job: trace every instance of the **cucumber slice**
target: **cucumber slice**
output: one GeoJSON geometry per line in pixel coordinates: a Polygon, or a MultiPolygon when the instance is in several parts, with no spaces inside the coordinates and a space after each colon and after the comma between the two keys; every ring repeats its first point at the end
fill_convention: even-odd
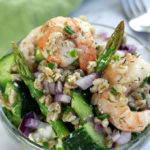
{"type": "Polygon", "coordinates": [[[69,133],[68,129],[67,129],[61,120],[55,120],[57,121],[53,121],[51,124],[53,128],[56,133],[56,135],[60,138],[62,138],[68,135],[69,133]]]}
{"type": "Polygon", "coordinates": [[[75,91],[72,92],[72,96],[73,98],[72,103],[71,105],[74,110],[80,118],[82,121],[86,121],[88,118],[92,118],[93,116],[92,108],[86,103],[84,99],[81,95],[81,94],[75,91]]]}
{"type": "Polygon", "coordinates": [[[9,81],[6,85],[5,92],[4,94],[8,96],[10,94],[11,90],[14,90],[16,93],[16,99],[14,103],[14,104],[11,105],[11,110],[12,114],[18,117],[18,118],[22,118],[25,114],[31,111],[33,111],[37,113],[40,113],[39,108],[37,104],[33,98],[31,97],[28,89],[23,82],[15,82],[9,81]]]}
{"type": "Polygon", "coordinates": [[[6,85],[8,81],[11,81],[11,70],[12,66],[15,62],[14,61],[14,56],[11,52],[11,54],[9,54],[0,59],[0,85],[2,88],[2,90],[4,90],[6,85]]]}
{"type": "Polygon", "coordinates": [[[83,127],[75,131],[68,136],[63,138],[63,145],[65,150],[102,150],[106,149],[105,138],[103,134],[103,133],[96,132],[94,128],[88,123],[86,123],[83,127]]]}

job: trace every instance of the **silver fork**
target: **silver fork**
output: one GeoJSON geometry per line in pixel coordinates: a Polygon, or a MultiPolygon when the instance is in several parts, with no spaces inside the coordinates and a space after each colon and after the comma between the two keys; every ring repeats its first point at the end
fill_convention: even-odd
{"type": "Polygon", "coordinates": [[[121,3],[123,8],[126,15],[129,20],[129,26],[134,30],[140,32],[150,32],[150,13],[145,6],[143,0],[121,0],[121,3]]]}

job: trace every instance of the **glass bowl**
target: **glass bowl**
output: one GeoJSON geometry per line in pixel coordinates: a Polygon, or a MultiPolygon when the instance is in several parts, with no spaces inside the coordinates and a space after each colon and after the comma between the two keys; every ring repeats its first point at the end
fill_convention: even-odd
{"type": "MultiPolygon", "coordinates": [[[[15,140],[16,140],[19,145],[25,149],[23,150],[50,150],[45,148],[44,148],[35,143],[31,141],[27,138],[22,135],[9,121],[2,110],[1,106],[0,108],[0,118],[3,125],[9,135],[10,136],[15,140]]],[[[137,150],[141,148],[143,144],[144,145],[149,140],[150,136],[150,126],[148,126],[140,135],[133,140],[129,142],[129,143],[122,146],[116,147],[118,148],[113,148],[113,150],[128,150],[126,149],[133,150],[137,150]]],[[[150,62],[150,50],[141,42],[131,35],[127,33],[126,32],[127,38],[127,43],[130,44],[136,45],[138,48],[138,53],[146,60],[150,62]]],[[[96,34],[103,32],[107,32],[109,37],[110,34],[111,35],[115,28],[108,26],[102,24],[92,23],[96,31],[96,34]]]]}

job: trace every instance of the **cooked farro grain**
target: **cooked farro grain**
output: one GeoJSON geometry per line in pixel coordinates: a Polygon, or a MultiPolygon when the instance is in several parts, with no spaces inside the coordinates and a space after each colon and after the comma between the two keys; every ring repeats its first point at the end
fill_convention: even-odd
{"type": "Polygon", "coordinates": [[[98,93],[96,92],[100,93],[103,93],[109,86],[109,85],[108,81],[102,78],[98,78],[97,80],[96,78],[93,82],[93,86],[94,87],[90,88],[90,90],[92,93],[98,93]]]}

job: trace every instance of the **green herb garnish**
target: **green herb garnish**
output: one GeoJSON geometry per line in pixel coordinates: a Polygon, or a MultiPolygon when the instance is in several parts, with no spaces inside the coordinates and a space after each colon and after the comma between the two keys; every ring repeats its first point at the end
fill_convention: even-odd
{"type": "Polygon", "coordinates": [[[132,111],[137,111],[136,107],[132,106],[129,106],[132,111]]]}
{"type": "Polygon", "coordinates": [[[72,111],[72,108],[70,107],[66,107],[64,110],[63,115],[67,114],[72,111]]]}
{"type": "Polygon", "coordinates": [[[47,27],[49,27],[49,23],[47,21],[46,26],[47,27]]]}
{"type": "Polygon", "coordinates": [[[112,57],[115,59],[113,60],[118,61],[119,59],[119,57],[120,56],[116,55],[112,57]]]}
{"type": "Polygon", "coordinates": [[[48,148],[49,148],[49,146],[48,142],[44,142],[42,143],[43,147],[48,148]]]}
{"type": "Polygon", "coordinates": [[[79,65],[79,63],[76,59],[72,64],[72,66],[76,66],[75,67],[79,65]]]}
{"type": "Polygon", "coordinates": [[[113,87],[110,88],[111,93],[115,94],[113,95],[118,95],[118,94],[117,90],[113,87]]]}
{"type": "Polygon", "coordinates": [[[102,120],[103,120],[109,117],[109,115],[105,113],[103,114],[98,115],[98,118],[102,120]]]}
{"type": "Polygon", "coordinates": [[[146,77],[140,85],[140,89],[141,87],[142,89],[147,82],[149,77],[146,77]]]}
{"type": "Polygon", "coordinates": [[[78,56],[77,53],[77,51],[75,49],[71,51],[68,51],[68,53],[70,56],[70,57],[74,58],[78,56]]]}
{"type": "Polygon", "coordinates": [[[66,83],[67,82],[69,82],[68,77],[67,75],[65,78],[66,83]]]}
{"type": "Polygon", "coordinates": [[[97,108],[98,107],[94,107],[94,111],[96,115],[98,118],[99,119],[103,120],[104,119],[108,118],[110,116],[108,114],[104,113],[105,114],[100,114],[97,108]]]}
{"type": "Polygon", "coordinates": [[[69,27],[71,26],[66,25],[68,26],[64,27],[64,31],[70,35],[71,35],[76,32],[74,31],[69,27]]]}
{"type": "Polygon", "coordinates": [[[48,66],[50,69],[54,69],[55,64],[49,62],[48,65],[48,66]]]}
{"type": "Polygon", "coordinates": [[[142,92],[141,95],[143,99],[146,99],[146,96],[144,92],[142,92]]]}
{"type": "Polygon", "coordinates": [[[50,53],[50,50],[46,50],[46,51],[49,57],[50,53]]]}

